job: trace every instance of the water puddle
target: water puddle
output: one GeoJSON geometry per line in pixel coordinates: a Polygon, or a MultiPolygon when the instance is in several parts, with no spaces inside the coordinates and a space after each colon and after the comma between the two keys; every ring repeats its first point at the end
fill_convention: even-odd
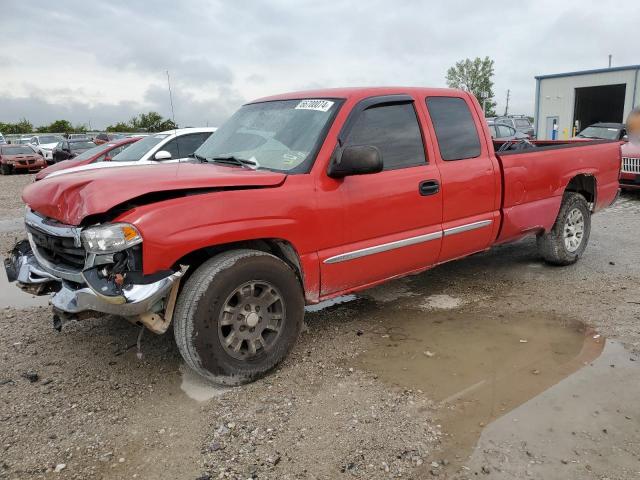
{"type": "Polygon", "coordinates": [[[49,301],[49,295],[39,296],[32,295],[22,291],[14,284],[9,283],[6,274],[4,267],[4,261],[3,257],[0,257],[0,309],[7,308],[14,308],[18,309],[35,307],[40,306],[47,306],[49,301]]]}
{"type": "Polygon", "coordinates": [[[403,317],[384,319],[385,334],[372,333],[372,347],[358,358],[359,366],[375,373],[386,382],[415,390],[420,390],[442,405],[440,422],[446,435],[441,455],[454,465],[461,465],[471,452],[484,426],[547,389],[599,356],[604,346],[604,340],[580,323],[542,313],[524,313],[500,316],[490,313],[479,313],[468,308],[455,311],[446,311],[456,302],[447,296],[427,297],[425,304],[432,308],[427,312],[405,310],[403,317]]]}
{"type": "Polygon", "coordinates": [[[228,388],[215,385],[199,375],[184,364],[180,365],[181,378],[181,383],[180,388],[187,396],[196,401],[201,402],[207,401],[228,391],[228,388]]]}

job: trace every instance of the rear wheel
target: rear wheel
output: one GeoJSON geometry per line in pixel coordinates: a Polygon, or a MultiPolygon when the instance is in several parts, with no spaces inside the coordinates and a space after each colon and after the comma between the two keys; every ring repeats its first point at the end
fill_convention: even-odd
{"type": "Polygon", "coordinates": [[[590,234],[591,214],[587,201],[581,194],[570,192],[564,195],[560,210],[554,226],[549,232],[537,236],[537,243],[539,251],[546,262],[556,265],[569,265],[575,263],[582,255],[587,246],[590,234]]]}
{"type": "Polygon", "coordinates": [[[197,372],[217,383],[235,385],[249,382],[263,375],[281,362],[294,345],[301,328],[304,312],[304,299],[300,282],[291,267],[275,256],[257,250],[236,250],[223,253],[209,260],[199,267],[187,281],[177,302],[174,317],[174,332],[178,347],[186,363],[197,372]]]}
{"type": "Polygon", "coordinates": [[[2,174],[3,175],[9,175],[12,173],[12,169],[11,165],[3,163],[1,164],[0,165],[0,171],[2,174]]]}

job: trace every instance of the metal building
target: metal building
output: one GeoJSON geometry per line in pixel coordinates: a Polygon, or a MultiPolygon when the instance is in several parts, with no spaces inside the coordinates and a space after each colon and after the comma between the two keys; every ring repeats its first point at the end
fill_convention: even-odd
{"type": "Polygon", "coordinates": [[[623,122],[631,109],[640,104],[640,65],[627,66],[536,76],[535,121],[536,134],[538,139],[566,139],[593,123],[600,122],[623,122]]]}

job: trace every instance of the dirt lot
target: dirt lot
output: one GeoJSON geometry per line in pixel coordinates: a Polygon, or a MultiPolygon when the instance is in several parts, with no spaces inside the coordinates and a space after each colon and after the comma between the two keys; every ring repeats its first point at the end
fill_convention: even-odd
{"type": "MultiPolygon", "coordinates": [[[[136,357],[137,328],[113,316],[69,324],[59,334],[52,329],[49,310],[35,301],[3,282],[0,307],[0,479],[51,478],[204,479],[215,478],[462,478],[625,479],[640,478],[640,323],[640,226],[640,196],[625,195],[616,206],[594,217],[591,241],[584,258],[575,267],[553,268],[541,264],[532,239],[503,247],[365,292],[307,312],[307,326],[290,358],[269,377],[242,388],[220,389],[205,384],[183,366],[171,334],[156,336],[146,332],[142,339],[142,360],[136,357]]],[[[31,181],[31,176],[0,177],[0,246],[5,252],[19,232],[20,189],[31,181]]]]}

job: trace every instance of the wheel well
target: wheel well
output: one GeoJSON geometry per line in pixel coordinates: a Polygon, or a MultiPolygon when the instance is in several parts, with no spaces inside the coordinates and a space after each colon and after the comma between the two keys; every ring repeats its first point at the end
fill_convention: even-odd
{"type": "Polygon", "coordinates": [[[585,174],[581,174],[572,178],[565,190],[567,192],[574,192],[579,193],[584,196],[588,203],[595,204],[596,200],[596,180],[594,176],[585,174]]]}
{"type": "Polygon", "coordinates": [[[297,252],[291,243],[283,239],[269,238],[264,239],[257,239],[210,246],[192,252],[179,259],[173,267],[177,268],[181,265],[190,265],[184,280],[189,276],[203,263],[210,258],[222,252],[237,249],[250,249],[262,251],[273,255],[279,258],[289,265],[295,272],[304,291],[304,279],[301,265],[297,252]]]}

